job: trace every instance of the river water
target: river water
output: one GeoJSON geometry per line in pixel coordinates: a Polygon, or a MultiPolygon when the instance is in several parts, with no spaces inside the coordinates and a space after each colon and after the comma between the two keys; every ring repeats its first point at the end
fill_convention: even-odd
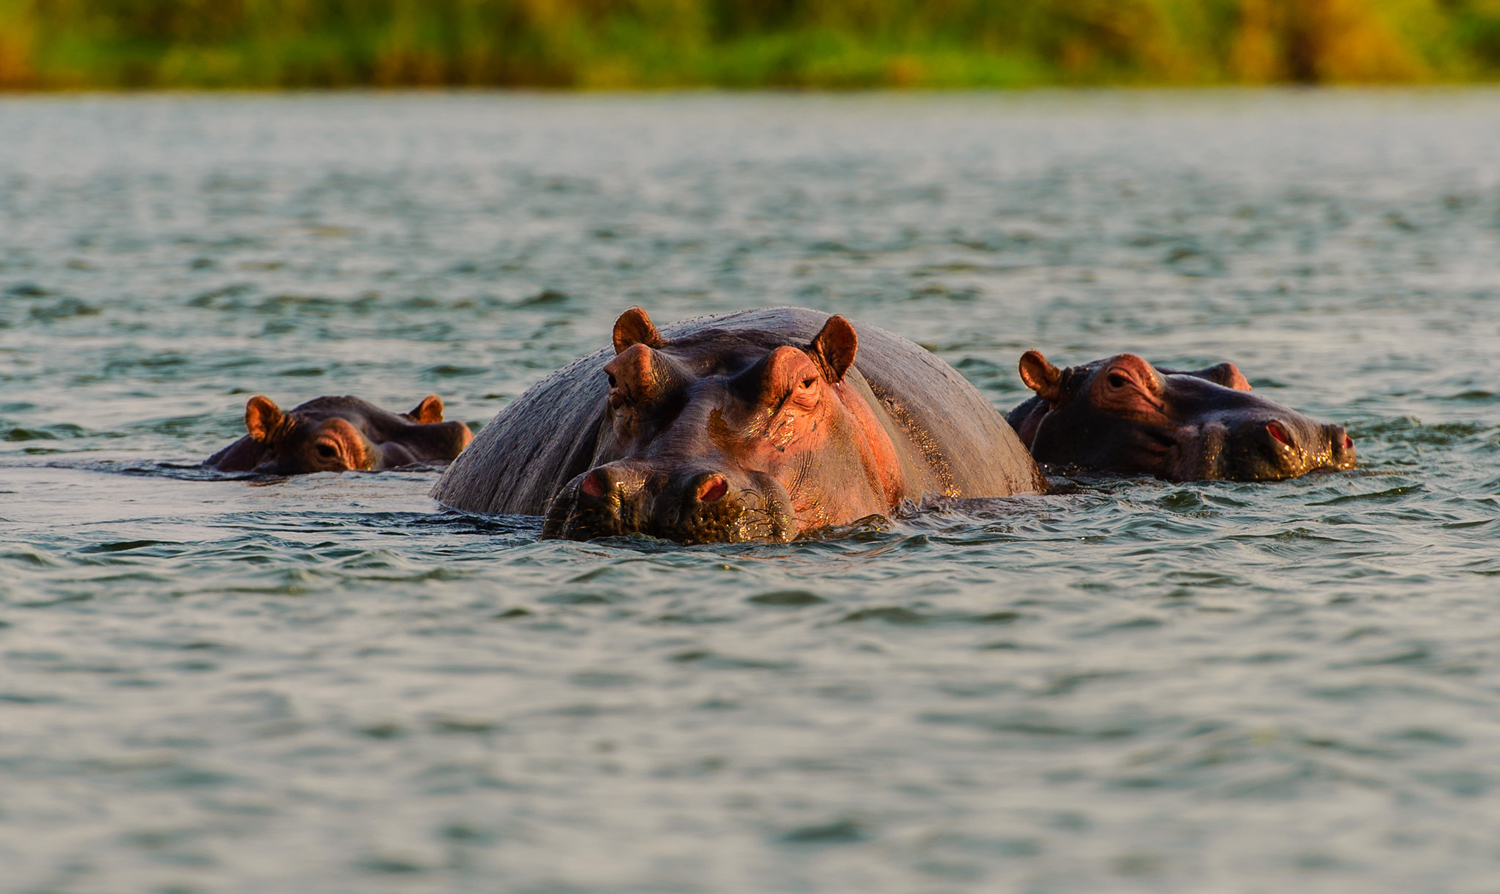
{"type": "Polygon", "coordinates": [[[1483,891],[1500,870],[1500,93],[1428,91],[819,96],[428,94],[65,96],[0,100],[0,892],[712,892],[1483,891]],[[786,546],[678,546],[641,539],[582,544],[538,541],[538,520],[446,513],[427,497],[432,470],[255,481],[215,478],[191,466],[242,432],[245,397],[264,392],[286,407],[316,395],[352,393],[401,411],[433,391],[475,428],[547,372],[606,343],[614,316],[638,303],[659,322],[753,306],[797,303],[905,333],[959,368],[1001,409],[1026,397],[1015,362],[1030,347],[1065,365],[1129,350],[1174,366],[1236,361],[1259,392],[1350,429],[1362,468],[1275,484],[1064,481],[1060,493],[982,509],[949,509],[786,546]]]}

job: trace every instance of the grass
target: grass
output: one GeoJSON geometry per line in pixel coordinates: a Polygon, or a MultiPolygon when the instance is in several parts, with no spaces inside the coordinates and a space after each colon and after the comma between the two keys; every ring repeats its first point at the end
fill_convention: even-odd
{"type": "Polygon", "coordinates": [[[591,88],[726,87],[992,87],[1074,84],[1360,83],[1487,80],[1500,75],[1500,0],[0,0],[0,86],[13,89],[406,86],[543,86],[591,88]]]}

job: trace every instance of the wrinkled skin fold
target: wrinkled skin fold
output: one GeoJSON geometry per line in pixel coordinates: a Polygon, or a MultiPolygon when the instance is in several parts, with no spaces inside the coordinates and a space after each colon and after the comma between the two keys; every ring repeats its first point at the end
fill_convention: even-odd
{"type": "Polygon", "coordinates": [[[1318,421],[1253,393],[1248,382],[1235,365],[1227,362],[1193,372],[1156,368],[1135,354],[1123,354],[1075,367],[1057,368],[1038,352],[1029,350],[1020,360],[1020,377],[1037,395],[1013,409],[1007,419],[1038,462],[1129,474],[1147,474],[1169,481],[1213,480],[1266,481],[1289,479],[1317,470],[1341,470],[1355,467],[1355,444],[1342,426],[1318,421]]]}
{"type": "Polygon", "coordinates": [[[907,503],[938,497],[982,497],[1041,492],[1045,481],[1007,423],[968,382],[930,353],[892,333],[801,308],[776,308],[686,321],[659,331],[642,309],[632,307],[615,322],[611,347],[581,359],[530,389],[502,412],[437,484],[432,495],[447,505],[472,511],[543,514],[545,537],[583,539],[639,533],[684,542],[788,541],[808,532],[894,512],[907,503]]]}
{"type": "Polygon", "coordinates": [[[248,399],[245,414],[247,434],[205,460],[204,466],[227,472],[252,472],[283,475],[360,470],[368,471],[412,465],[450,463],[474,438],[468,426],[459,421],[443,422],[443,401],[436,395],[427,396],[407,414],[392,413],[354,396],[321,396],[284,412],[263,394],[248,399]]]}

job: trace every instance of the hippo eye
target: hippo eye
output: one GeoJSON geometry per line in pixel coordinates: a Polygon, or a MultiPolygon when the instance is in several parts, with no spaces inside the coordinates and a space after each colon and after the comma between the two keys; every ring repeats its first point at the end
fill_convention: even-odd
{"type": "Polygon", "coordinates": [[[805,379],[800,383],[800,387],[806,389],[810,389],[816,384],[816,377],[810,377],[805,379]]]}
{"type": "Polygon", "coordinates": [[[1122,373],[1117,372],[1113,372],[1109,374],[1107,381],[1110,386],[1116,388],[1123,388],[1128,384],[1129,380],[1127,376],[1122,373]]]}
{"type": "Polygon", "coordinates": [[[611,373],[607,373],[607,379],[609,387],[613,388],[617,386],[617,382],[616,377],[611,373]]]}
{"type": "Polygon", "coordinates": [[[336,449],[333,445],[326,443],[318,443],[316,446],[316,451],[320,458],[325,459],[332,459],[336,457],[337,453],[336,449]]]}

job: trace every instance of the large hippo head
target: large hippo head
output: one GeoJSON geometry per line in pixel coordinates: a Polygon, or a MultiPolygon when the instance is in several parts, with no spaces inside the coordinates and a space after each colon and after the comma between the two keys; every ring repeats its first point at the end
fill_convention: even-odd
{"type": "Polygon", "coordinates": [[[291,474],[383,469],[416,464],[449,462],[472,441],[472,432],[462,421],[443,422],[443,401],[436,395],[429,395],[408,413],[394,414],[354,396],[326,396],[315,398],[285,412],[263,394],[248,399],[245,411],[246,435],[205,461],[205,465],[224,471],[251,471],[272,474],[291,474]]]}
{"type": "Polygon", "coordinates": [[[1037,395],[1012,411],[1008,419],[1038,462],[1074,465],[1123,473],[1143,473],[1174,481],[1221,479],[1249,481],[1290,479],[1314,470],[1348,469],[1355,465],[1355,445],[1342,426],[1322,423],[1250,392],[1250,384],[1231,362],[1189,372],[1156,368],[1135,354],[1125,354],[1061,370],[1036,351],[1027,351],[1020,360],[1020,377],[1037,395]]]}
{"type": "Polygon", "coordinates": [[[685,542],[761,540],[786,541],[805,531],[892,511],[904,494],[903,472],[889,434],[872,411],[870,389],[852,368],[858,346],[856,333],[845,317],[831,316],[809,344],[778,344],[750,333],[710,330],[666,343],[643,311],[635,307],[617,319],[613,335],[615,355],[602,369],[608,381],[608,403],[590,467],[563,486],[548,507],[543,536],[583,539],[637,532],[685,542]]]}

